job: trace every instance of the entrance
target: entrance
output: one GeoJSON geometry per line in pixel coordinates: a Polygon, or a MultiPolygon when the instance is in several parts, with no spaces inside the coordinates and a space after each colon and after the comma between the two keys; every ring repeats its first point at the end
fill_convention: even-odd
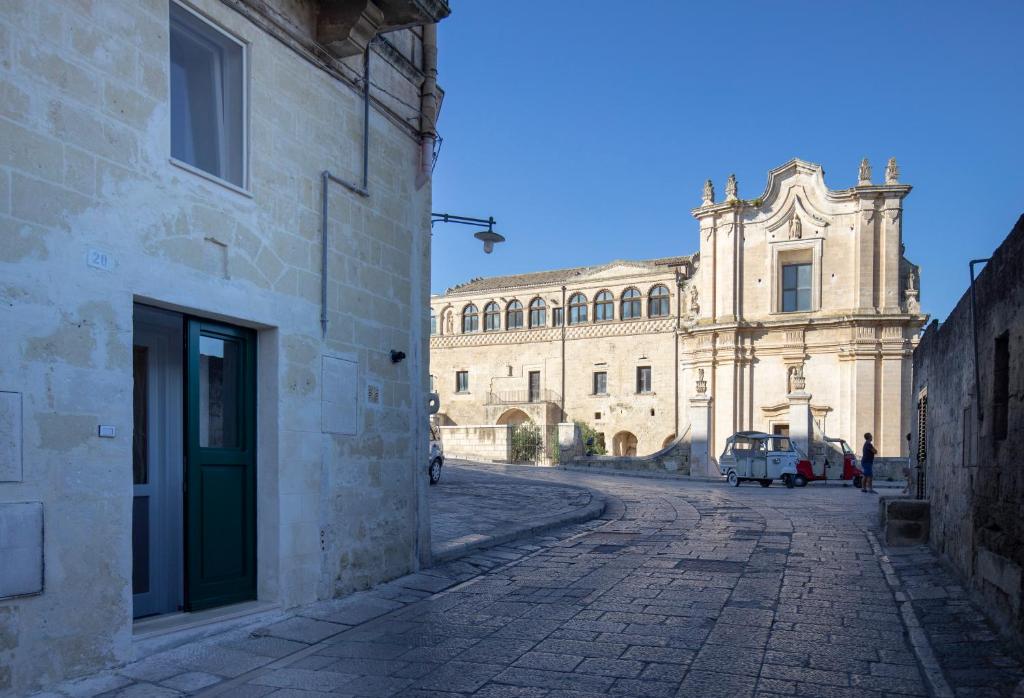
{"type": "Polygon", "coordinates": [[[135,311],[133,356],[135,429],[133,435],[133,584],[134,618],[182,610],[192,611],[255,598],[255,336],[252,331],[137,305],[135,311]]]}

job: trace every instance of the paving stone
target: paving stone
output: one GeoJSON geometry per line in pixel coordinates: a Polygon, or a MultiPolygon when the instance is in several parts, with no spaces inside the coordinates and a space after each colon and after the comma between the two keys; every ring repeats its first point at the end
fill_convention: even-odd
{"type": "Polygon", "coordinates": [[[163,686],[183,692],[188,693],[194,692],[222,681],[221,677],[202,672],[186,672],[167,679],[161,682],[163,686]]]}
{"type": "Polygon", "coordinates": [[[327,692],[338,691],[354,680],[358,676],[328,671],[316,671],[286,667],[262,674],[252,679],[250,683],[258,685],[274,686],[280,688],[291,688],[327,692]]]}
{"type": "Polygon", "coordinates": [[[300,616],[296,616],[253,632],[257,636],[268,636],[286,640],[312,644],[344,631],[346,626],[320,620],[300,616]]]}

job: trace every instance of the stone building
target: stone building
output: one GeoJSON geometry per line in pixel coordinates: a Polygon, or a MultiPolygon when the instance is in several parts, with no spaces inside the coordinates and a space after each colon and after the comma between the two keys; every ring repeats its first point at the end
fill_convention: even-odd
{"type": "Polygon", "coordinates": [[[856,187],[828,190],[821,166],[794,159],[769,173],[765,192],[753,200],[740,199],[735,177],[728,178],[725,201],[716,201],[712,182],[705,184],[702,204],[692,212],[698,222],[699,252],[686,256],[472,280],[431,299],[431,377],[442,401],[442,424],[475,425],[529,419],[543,425],[565,420],[585,420],[603,434],[610,454],[650,453],[669,443],[675,435],[686,435],[691,444],[691,465],[695,472],[713,472],[713,462],[728,436],[742,429],[786,433],[817,455],[822,434],[845,439],[857,448],[864,432],[873,431],[881,456],[906,456],[910,416],[904,409],[910,390],[910,355],[926,318],[920,312],[917,268],[903,257],[902,228],[903,201],[912,188],[899,183],[896,162],[890,159],[882,184],[872,184],[870,164],[862,162],[856,187]]]}
{"type": "Polygon", "coordinates": [[[1020,465],[1021,435],[1024,431],[1024,312],[1024,215],[980,272],[973,289],[974,313],[970,288],[944,323],[932,322],[914,352],[914,386],[910,404],[916,411],[912,458],[924,467],[924,488],[931,510],[930,543],[968,582],[976,597],[1004,629],[1024,641],[1024,472],[1020,465]]]}
{"type": "Polygon", "coordinates": [[[429,553],[429,522],[425,510],[427,327],[421,310],[429,301],[430,170],[436,112],[436,23],[449,13],[445,0],[151,0],[85,3],[16,1],[0,3],[0,439],[0,694],[15,693],[134,657],[139,634],[156,632],[143,616],[182,613],[182,624],[200,623],[200,610],[248,601],[234,612],[282,608],[339,595],[414,570],[429,553]]]}

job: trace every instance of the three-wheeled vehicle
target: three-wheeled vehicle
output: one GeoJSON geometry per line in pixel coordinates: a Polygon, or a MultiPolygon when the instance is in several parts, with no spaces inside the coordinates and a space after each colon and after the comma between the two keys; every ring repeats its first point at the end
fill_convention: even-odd
{"type": "Polygon", "coordinates": [[[757,481],[763,487],[768,487],[773,480],[779,479],[789,488],[793,488],[798,472],[798,463],[802,458],[787,436],[775,435],[753,431],[743,431],[735,434],[727,439],[724,450],[719,459],[719,469],[730,485],[736,486],[745,481],[757,481]]]}
{"type": "Polygon", "coordinates": [[[795,479],[796,486],[803,487],[810,481],[835,480],[851,481],[856,488],[861,486],[863,473],[857,466],[856,455],[846,441],[840,438],[824,437],[824,457],[820,463],[814,463],[810,460],[802,460],[798,465],[798,473],[795,479]]]}

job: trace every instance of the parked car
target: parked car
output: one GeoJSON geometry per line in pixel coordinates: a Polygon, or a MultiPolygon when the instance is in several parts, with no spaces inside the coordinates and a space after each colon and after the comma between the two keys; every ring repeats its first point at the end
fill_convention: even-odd
{"type": "Polygon", "coordinates": [[[803,458],[795,448],[789,437],[753,431],[743,431],[735,434],[727,439],[724,450],[719,459],[719,469],[730,485],[736,486],[745,481],[756,481],[763,487],[767,487],[776,479],[781,480],[789,489],[794,486],[799,473],[798,465],[803,458]]]}
{"type": "Polygon", "coordinates": [[[428,469],[429,481],[432,486],[440,480],[441,472],[444,461],[443,445],[441,439],[440,432],[437,426],[431,424],[430,429],[430,435],[428,469]]]}
{"type": "Polygon", "coordinates": [[[854,486],[860,488],[862,481],[863,473],[858,466],[855,453],[845,440],[838,438],[824,437],[825,454],[823,460],[819,464],[814,464],[809,460],[801,460],[798,465],[798,474],[795,479],[796,486],[804,487],[809,481],[836,480],[850,481],[854,486]]]}

